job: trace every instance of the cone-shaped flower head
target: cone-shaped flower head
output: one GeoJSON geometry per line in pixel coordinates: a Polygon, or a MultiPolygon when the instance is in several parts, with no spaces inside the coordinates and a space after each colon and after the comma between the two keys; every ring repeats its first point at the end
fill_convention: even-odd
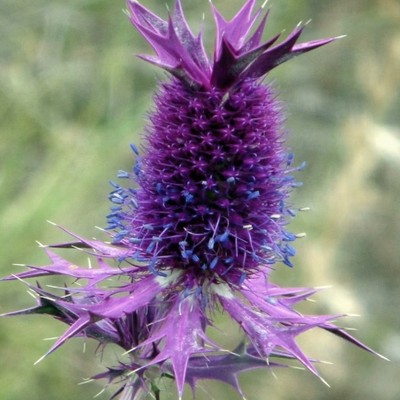
{"type": "Polygon", "coordinates": [[[135,1],[128,2],[131,22],[154,48],[158,56],[140,56],[171,72],[175,77],[161,85],[155,97],[155,109],[151,113],[141,157],[137,161],[133,175],[121,171],[120,175],[136,181],[138,185],[136,191],[120,189],[119,185],[110,197],[118,205],[109,218],[110,228],[116,228],[119,232],[115,239],[131,248],[136,254],[149,262],[151,271],[162,276],[164,270],[175,269],[184,271],[185,287],[200,287],[205,283],[225,282],[231,285],[240,285],[247,276],[281,260],[289,265],[294,250],[289,243],[296,237],[285,230],[286,219],[292,212],[286,207],[286,199],[292,187],[297,184],[290,175],[292,158],[285,150],[280,106],[272,89],[262,83],[261,78],[270,70],[287,59],[332,41],[328,39],[296,45],[303,28],[299,26],[281,44],[273,46],[279,35],[264,43],[261,39],[267,17],[263,17],[252,35],[248,34],[260,15],[261,10],[253,13],[255,1],[248,1],[229,23],[213,8],[217,29],[217,35],[213,61],[209,59],[204,50],[201,36],[195,37],[190,30],[183,15],[180,1],[176,1],[173,15],[165,22],[135,1]]]}
{"type": "Polygon", "coordinates": [[[73,235],[75,242],[51,246],[84,249],[97,258],[97,268],[87,269],[76,266],[49,250],[50,264],[9,277],[22,279],[55,274],[68,276],[80,281],[80,285],[68,287],[63,295],[51,294],[39,287],[30,287],[39,298],[37,307],[8,314],[47,313],[71,326],[49,351],[48,355],[71,337],[84,335],[96,339],[102,344],[115,343],[124,349],[129,359],[95,377],[124,382],[114,396],[126,400],[134,400],[151,391],[158,399],[157,381],[160,376],[174,379],[181,399],[185,382],[194,390],[198,379],[216,379],[231,385],[241,394],[236,375],[243,371],[275,365],[270,357],[295,358],[318,376],[313,362],[298,347],[295,340],[299,334],[315,327],[320,327],[371,351],[331,322],[335,316],[304,316],[294,309],[295,305],[311,296],[316,290],[304,288],[280,288],[270,282],[270,268],[279,262],[292,266],[290,258],[296,253],[291,244],[297,236],[287,230],[287,222],[296,212],[288,206],[288,196],[297,183],[291,175],[298,167],[292,167],[293,158],[285,146],[282,111],[273,89],[263,82],[263,77],[276,66],[293,57],[331,42],[336,38],[297,43],[304,27],[299,25],[283,40],[278,43],[279,35],[264,42],[263,33],[267,18],[262,9],[255,10],[255,0],[247,0],[242,9],[227,22],[213,5],[212,10],[216,24],[216,41],[212,58],[205,51],[201,35],[194,36],[185,19],[179,0],[168,20],[161,19],[136,1],[128,1],[129,17],[132,23],[154,49],[155,55],[141,55],[143,59],[165,69],[170,75],[158,88],[140,151],[133,145],[136,161],[132,172],[119,171],[118,177],[127,179],[124,188],[117,183],[109,198],[114,204],[108,218],[108,230],[113,239],[111,245],[73,235]],[[248,338],[231,353],[221,353],[221,347],[209,339],[206,332],[217,309],[225,310],[240,326],[248,338]],[[111,285],[106,284],[112,278],[116,278],[111,285]],[[117,267],[109,265],[116,260],[117,267]]]}

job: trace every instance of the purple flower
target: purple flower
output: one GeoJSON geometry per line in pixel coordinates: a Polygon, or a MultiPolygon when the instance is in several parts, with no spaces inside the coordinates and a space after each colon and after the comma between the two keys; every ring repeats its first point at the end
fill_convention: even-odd
{"type": "Polygon", "coordinates": [[[79,281],[79,286],[72,284],[57,294],[29,285],[38,297],[38,306],[8,314],[49,314],[67,324],[69,328],[48,351],[48,355],[72,337],[85,336],[97,340],[103,347],[110,342],[119,345],[125,353],[118,365],[93,378],[104,378],[122,385],[112,397],[133,400],[151,392],[159,399],[158,378],[174,379],[181,400],[185,382],[194,390],[198,379],[215,379],[231,385],[241,394],[237,378],[242,371],[284,365],[284,359],[296,359],[319,377],[315,364],[296,344],[296,336],[315,327],[329,331],[368,351],[374,352],[332,323],[339,315],[302,315],[294,307],[317,291],[307,288],[282,288],[270,282],[270,271],[281,262],[291,267],[295,249],[290,244],[298,237],[287,229],[288,222],[296,213],[288,206],[287,197],[298,184],[291,174],[300,168],[293,166],[293,156],[286,150],[281,107],[274,90],[261,79],[275,67],[293,57],[329,43],[338,38],[331,38],[296,44],[304,27],[299,25],[277,45],[280,34],[263,43],[262,36],[268,14],[262,17],[262,8],[254,12],[255,0],[248,0],[231,21],[226,21],[212,5],[217,29],[216,42],[212,60],[205,52],[201,35],[193,36],[182,12],[180,0],[176,0],[174,11],[166,22],[135,1],[128,2],[130,21],[155,50],[156,56],[143,55],[139,57],[168,71],[172,76],[157,89],[142,148],[132,147],[136,160],[132,172],[119,171],[118,176],[128,181],[124,187],[113,182],[114,190],[109,196],[113,206],[107,218],[111,243],[85,239],[69,232],[75,241],[51,246],[46,249],[51,261],[47,266],[29,266],[29,270],[4,279],[21,279],[52,275],[62,275],[79,281]],[[207,330],[218,310],[226,311],[244,331],[246,338],[237,348],[227,351],[208,337],[207,330]],[[77,248],[85,250],[97,260],[96,268],[78,267],[53,252],[50,248],[77,248]],[[281,363],[273,362],[272,358],[281,358],[281,363]]]}

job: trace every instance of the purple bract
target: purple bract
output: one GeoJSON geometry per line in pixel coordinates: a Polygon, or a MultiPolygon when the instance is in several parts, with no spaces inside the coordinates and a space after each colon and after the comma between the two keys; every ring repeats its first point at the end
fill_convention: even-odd
{"type": "Polygon", "coordinates": [[[294,309],[297,304],[309,298],[317,290],[306,288],[282,288],[270,282],[270,272],[277,262],[292,266],[291,257],[296,253],[291,244],[297,236],[286,229],[288,221],[297,212],[288,206],[287,199],[292,189],[298,185],[291,174],[300,168],[292,166],[293,156],[286,150],[281,107],[271,86],[263,83],[262,78],[273,68],[295,56],[332,42],[337,37],[296,44],[304,27],[299,25],[277,45],[280,34],[265,42],[262,38],[268,15],[262,16],[262,7],[254,12],[256,0],[249,0],[229,22],[212,6],[216,24],[216,42],[212,60],[206,54],[201,35],[193,36],[184,17],[180,1],[176,0],[174,11],[166,22],[135,1],[128,2],[130,21],[155,50],[156,56],[143,55],[139,57],[168,71],[172,76],[157,89],[142,148],[131,145],[137,159],[132,172],[119,171],[118,176],[128,182],[124,187],[113,182],[114,190],[110,195],[113,206],[107,218],[111,243],[85,239],[69,232],[74,238],[72,242],[49,246],[46,250],[51,261],[47,266],[29,266],[29,271],[8,277],[4,280],[60,275],[79,280],[79,285],[72,284],[57,294],[29,285],[39,298],[37,306],[5,315],[48,314],[69,325],[68,330],[59,338],[46,355],[52,352],[72,337],[84,336],[96,339],[102,346],[113,342],[125,351],[119,365],[93,378],[104,378],[122,384],[112,397],[127,400],[139,399],[150,392],[159,399],[158,378],[175,379],[180,400],[186,383],[194,390],[199,379],[215,379],[231,385],[242,395],[236,376],[247,370],[285,365],[285,359],[296,359],[319,377],[314,362],[304,354],[295,342],[297,335],[316,327],[329,331],[368,351],[373,352],[332,322],[338,315],[303,315],[294,309]],[[246,339],[235,349],[228,351],[210,339],[206,332],[218,310],[226,311],[245,333],[246,339]],[[73,265],[49,248],[77,248],[85,250],[97,260],[97,265],[91,269],[73,265]],[[280,363],[271,361],[275,356],[281,359],[280,363]]]}

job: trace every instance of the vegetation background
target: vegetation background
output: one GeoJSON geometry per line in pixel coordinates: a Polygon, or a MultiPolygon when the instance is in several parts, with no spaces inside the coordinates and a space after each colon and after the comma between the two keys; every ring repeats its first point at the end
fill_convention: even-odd
{"type": "MultiPolygon", "coordinates": [[[[289,142],[299,161],[307,160],[308,168],[298,176],[305,184],[292,199],[299,206],[311,206],[312,212],[300,215],[294,222],[293,229],[307,232],[308,236],[297,243],[298,255],[295,268],[279,267],[273,279],[283,285],[334,286],[319,295],[311,308],[318,313],[359,313],[362,318],[348,318],[345,324],[358,328],[357,336],[393,361],[388,363],[324,333],[312,332],[300,340],[314,357],[334,362],[334,366],[320,365],[321,372],[333,388],[328,388],[309,373],[288,369],[275,371],[277,380],[269,370],[247,373],[241,380],[248,399],[300,400],[305,399],[393,400],[400,398],[400,302],[399,298],[400,222],[399,200],[400,196],[400,4],[398,0],[271,0],[272,12],[268,28],[270,35],[285,29],[287,34],[300,20],[312,19],[303,36],[303,40],[347,34],[347,38],[285,64],[270,74],[287,106],[289,142]]],[[[64,239],[63,234],[45,221],[51,220],[89,237],[98,234],[94,226],[104,226],[108,207],[109,181],[119,169],[129,169],[132,163],[129,143],[139,141],[156,83],[164,74],[132,56],[150,50],[122,13],[124,0],[34,0],[0,0],[0,244],[1,276],[21,270],[12,263],[43,263],[47,260],[34,242],[53,243],[64,239]]],[[[6,400],[88,400],[101,390],[101,383],[76,386],[82,379],[102,371],[101,361],[95,358],[93,343],[82,355],[83,340],[74,340],[38,365],[32,365],[51,345],[42,338],[58,336],[63,330],[63,325],[43,316],[0,320],[0,398],[6,400]]],[[[0,283],[0,313],[31,305],[33,301],[25,292],[24,285],[17,283],[0,283]]],[[[206,12],[208,47],[212,46],[212,24],[207,0],[183,0],[189,20],[197,30],[201,13],[206,12]]],[[[199,399],[235,399],[240,397],[224,386],[211,383],[199,389],[199,399]]],[[[228,18],[242,5],[242,0],[214,1],[228,18]]],[[[165,0],[147,0],[144,4],[166,16],[165,0]]],[[[226,325],[226,343],[233,343],[241,337],[238,329],[226,325]]],[[[164,399],[176,398],[172,385],[166,384],[164,399]]],[[[108,392],[98,397],[106,400],[108,392]]]]}

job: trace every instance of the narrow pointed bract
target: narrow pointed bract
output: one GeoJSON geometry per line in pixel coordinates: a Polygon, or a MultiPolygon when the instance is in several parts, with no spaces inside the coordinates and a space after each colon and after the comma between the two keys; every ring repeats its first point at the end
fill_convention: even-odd
{"type": "Polygon", "coordinates": [[[137,1],[131,0],[128,4],[129,20],[155,51],[155,55],[140,55],[143,59],[167,71],[170,75],[157,89],[142,146],[131,145],[135,160],[132,172],[118,171],[118,177],[125,181],[125,185],[113,182],[109,198],[113,205],[107,219],[108,244],[95,239],[89,240],[63,229],[73,241],[44,246],[51,263],[43,266],[28,266],[28,270],[7,277],[2,280],[38,278],[54,275],[64,276],[73,282],[52,291],[26,283],[39,300],[37,306],[3,315],[47,314],[70,326],[44,356],[51,353],[73,337],[85,336],[98,341],[101,348],[110,342],[118,345],[123,353],[118,365],[92,378],[120,384],[111,399],[140,400],[150,393],[159,398],[159,379],[174,379],[181,400],[186,382],[195,391],[198,380],[211,379],[230,385],[243,397],[238,381],[240,372],[261,368],[285,367],[285,360],[296,360],[317,376],[316,360],[309,358],[296,343],[298,335],[315,328],[321,328],[370,352],[374,352],[333,323],[340,315],[303,315],[295,307],[318,291],[312,288],[283,288],[271,282],[271,272],[279,263],[292,267],[295,250],[292,243],[298,236],[288,230],[289,221],[297,212],[287,203],[291,191],[299,185],[292,174],[299,170],[285,144],[284,115],[274,89],[262,80],[265,75],[280,64],[294,57],[332,42],[336,37],[297,44],[305,26],[298,25],[284,40],[277,35],[263,42],[268,13],[256,8],[256,0],[247,0],[235,16],[228,22],[211,3],[216,26],[216,42],[212,55],[208,57],[201,34],[193,34],[185,18],[180,0],[176,0],[172,14],[165,20],[157,16],[137,1]],[[220,310],[227,313],[242,329],[245,339],[236,349],[227,349],[207,337],[215,316],[220,310]],[[90,268],[79,266],[58,255],[56,249],[70,249],[81,252],[96,261],[90,268]]]}

